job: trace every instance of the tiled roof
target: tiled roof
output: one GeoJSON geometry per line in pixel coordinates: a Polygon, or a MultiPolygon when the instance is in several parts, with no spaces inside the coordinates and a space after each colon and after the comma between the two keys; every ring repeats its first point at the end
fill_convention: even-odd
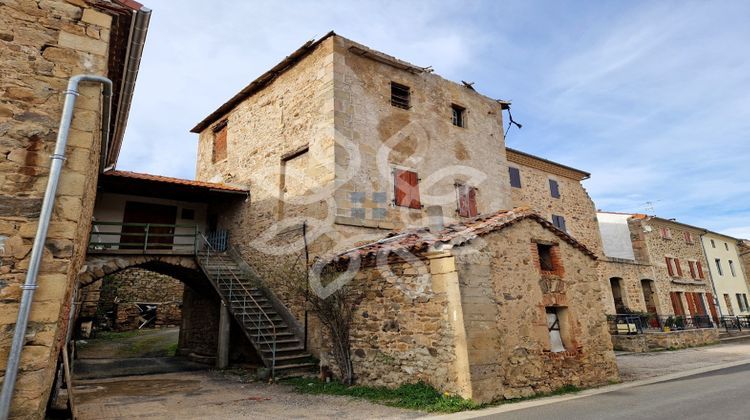
{"type": "Polygon", "coordinates": [[[242,193],[247,193],[249,190],[220,183],[215,183],[191,180],[141,173],[128,171],[112,170],[104,173],[103,176],[136,179],[156,182],[181,185],[208,189],[211,190],[231,192],[242,193]]]}
{"type": "Polygon", "coordinates": [[[437,244],[448,244],[454,246],[461,246],[480,236],[503,229],[525,219],[532,219],[562,239],[593,258],[597,258],[595,254],[585,246],[566,233],[554,227],[552,223],[528,208],[520,207],[512,210],[504,210],[488,215],[479,216],[461,223],[450,225],[437,232],[431,232],[429,228],[417,228],[393,233],[383,239],[326,258],[327,261],[342,263],[354,258],[360,258],[364,260],[376,258],[379,254],[398,253],[403,250],[412,253],[420,253],[437,244]]]}

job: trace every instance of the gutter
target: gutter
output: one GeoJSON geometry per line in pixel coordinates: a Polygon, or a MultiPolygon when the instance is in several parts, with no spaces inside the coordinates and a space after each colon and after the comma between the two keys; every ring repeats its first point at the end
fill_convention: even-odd
{"type": "Polygon", "coordinates": [[[40,213],[38,226],[32,247],[28,270],[27,271],[17,318],[0,397],[0,419],[7,419],[18,373],[22,349],[25,343],[25,337],[34,293],[37,288],[37,278],[55,200],[55,196],[65,157],[65,151],[77,96],[79,96],[78,87],[81,82],[91,82],[103,84],[102,140],[105,144],[110,135],[109,131],[111,110],[112,84],[111,80],[102,76],[90,75],[77,75],[70,78],[67,88],[56,142],[54,152],[52,156],[49,176],[40,213]]]}
{"type": "Polygon", "coordinates": [[[151,16],[151,9],[142,6],[137,10],[132,10],[133,16],[130,30],[129,41],[126,53],[124,74],[119,88],[120,96],[117,104],[114,128],[111,142],[104,145],[102,163],[100,168],[102,172],[114,169],[120,152],[132,102],[133,95],[151,16]]]}

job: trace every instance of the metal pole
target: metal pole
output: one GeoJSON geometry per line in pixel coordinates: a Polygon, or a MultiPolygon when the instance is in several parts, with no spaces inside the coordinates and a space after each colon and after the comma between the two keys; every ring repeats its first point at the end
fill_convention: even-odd
{"type": "Polygon", "coordinates": [[[79,94],[77,89],[79,84],[84,81],[96,82],[103,85],[104,104],[102,114],[102,142],[107,143],[109,136],[109,119],[111,111],[112,82],[108,78],[92,75],[77,75],[70,78],[67,88],[54,152],[52,156],[49,176],[40,213],[37,230],[34,240],[23,290],[11,348],[8,359],[0,400],[0,419],[7,419],[17,376],[22,351],[34,293],[37,287],[37,277],[52,212],[54,205],[55,196],[65,156],[65,151],[74,110],[76,98],[79,94]]]}

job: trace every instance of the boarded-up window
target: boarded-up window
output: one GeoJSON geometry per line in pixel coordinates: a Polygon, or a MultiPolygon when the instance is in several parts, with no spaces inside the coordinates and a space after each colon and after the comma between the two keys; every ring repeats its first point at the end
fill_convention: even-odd
{"type": "Polygon", "coordinates": [[[558,181],[550,179],[549,182],[551,197],[555,198],[559,198],[560,196],[558,181]]]}
{"type": "Polygon", "coordinates": [[[213,138],[212,159],[213,164],[227,158],[227,121],[225,120],[218,124],[213,128],[213,138]]]}
{"type": "Polygon", "coordinates": [[[477,190],[471,186],[463,184],[456,184],[458,199],[458,212],[460,217],[474,217],[478,214],[476,198],[477,190]]]}
{"type": "Polygon", "coordinates": [[[417,209],[421,208],[417,173],[408,170],[394,169],[394,201],[395,205],[417,209]]]}
{"type": "Polygon", "coordinates": [[[559,229],[563,231],[567,231],[566,227],[565,218],[562,216],[552,214],[552,221],[554,226],[559,229]]]}
{"type": "Polygon", "coordinates": [[[404,109],[410,109],[410,89],[408,86],[402,85],[391,81],[391,104],[396,107],[404,109]]]}
{"type": "Polygon", "coordinates": [[[509,167],[510,185],[515,188],[521,188],[521,183],[520,170],[517,168],[513,167],[509,167]]]}

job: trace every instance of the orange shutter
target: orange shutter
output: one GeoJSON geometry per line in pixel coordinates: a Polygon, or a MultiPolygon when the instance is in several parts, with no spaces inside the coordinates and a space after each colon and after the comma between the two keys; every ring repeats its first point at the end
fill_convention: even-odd
{"type": "Polygon", "coordinates": [[[697,262],[697,267],[698,275],[700,279],[705,279],[703,269],[701,262],[697,262]]]}
{"type": "Polygon", "coordinates": [[[418,185],[418,177],[415,172],[396,169],[394,172],[394,188],[395,204],[399,206],[404,206],[417,209],[421,208],[418,185]]]}
{"type": "Polygon", "coordinates": [[[717,326],[719,323],[719,319],[717,314],[717,310],[714,302],[714,298],[712,294],[711,293],[707,293],[706,295],[708,302],[710,312],[713,319],[717,326]]]}
{"type": "Polygon", "coordinates": [[[690,313],[691,317],[697,315],[696,308],[696,304],[694,294],[691,292],[686,292],[685,294],[688,305],[688,309],[690,313]]]}
{"type": "Polygon", "coordinates": [[[674,272],[671,261],[671,258],[667,257],[665,257],[665,260],[669,276],[672,277],[674,277],[674,272]]]}
{"type": "Polygon", "coordinates": [[[681,267],[680,260],[677,258],[674,259],[678,277],[682,277],[683,273],[681,267]]]}
{"type": "Polygon", "coordinates": [[[695,279],[696,278],[695,263],[694,261],[688,261],[691,278],[695,279]]]}
{"type": "Polygon", "coordinates": [[[676,292],[670,292],[670,296],[672,303],[675,315],[681,316],[684,315],[684,311],[680,297],[680,295],[676,292]]]}

